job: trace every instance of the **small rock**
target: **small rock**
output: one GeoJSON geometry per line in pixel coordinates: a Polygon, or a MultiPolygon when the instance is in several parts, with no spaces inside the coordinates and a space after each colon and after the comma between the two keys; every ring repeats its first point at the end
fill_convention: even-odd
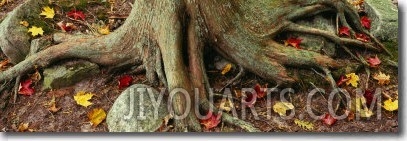
{"type": "Polygon", "coordinates": [[[163,96],[157,91],[153,88],[149,86],[141,84],[136,84],[131,86],[121,93],[119,97],[115,101],[113,105],[108,113],[106,120],[107,125],[110,132],[153,132],[157,130],[163,123],[165,116],[168,115],[166,100],[162,99],[157,109],[154,108],[152,101],[156,102],[159,96],[163,96]],[[154,100],[150,99],[150,95],[154,96],[154,100]],[[145,90],[142,94],[139,90],[145,90]]]}
{"type": "Polygon", "coordinates": [[[51,89],[55,89],[69,86],[74,84],[95,74],[99,73],[99,69],[98,65],[90,62],[84,61],[75,61],[71,62],[68,62],[61,65],[57,65],[49,68],[44,69],[43,78],[44,76],[43,86],[43,90],[51,89]]]}

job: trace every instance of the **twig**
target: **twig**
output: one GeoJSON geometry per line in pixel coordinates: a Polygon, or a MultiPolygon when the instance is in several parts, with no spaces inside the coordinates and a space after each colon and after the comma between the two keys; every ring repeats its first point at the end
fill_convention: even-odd
{"type": "Polygon", "coordinates": [[[15,84],[14,87],[13,104],[16,104],[17,96],[19,89],[21,79],[21,75],[18,75],[16,78],[15,84]]]}

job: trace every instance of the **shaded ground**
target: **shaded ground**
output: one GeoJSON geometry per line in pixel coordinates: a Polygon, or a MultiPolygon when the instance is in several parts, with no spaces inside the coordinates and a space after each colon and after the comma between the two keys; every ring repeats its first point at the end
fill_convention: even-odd
{"type": "MultiPolygon", "coordinates": [[[[0,93],[1,100],[7,100],[8,104],[2,109],[0,109],[0,130],[9,132],[18,131],[18,126],[22,123],[29,123],[29,127],[32,131],[41,132],[53,131],[60,132],[104,132],[108,131],[106,123],[103,122],[95,128],[91,127],[87,114],[91,108],[101,108],[108,112],[112,104],[122,91],[118,87],[118,80],[120,76],[127,74],[131,70],[125,70],[115,74],[106,74],[107,69],[103,67],[101,73],[94,76],[88,79],[83,80],[73,86],[50,91],[41,91],[41,81],[35,85],[36,93],[31,96],[25,96],[19,95],[15,103],[13,103],[12,93],[12,89],[6,89],[0,93]],[[76,104],[72,96],[80,91],[91,92],[95,94],[91,101],[94,104],[86,108],[82,107],[76,104]],[[57,108],[62,108],[58,111],[53,113],[48,110],[49,103],[54,95],[57,108]],[[11,97],[3,97],[8,94],[11,97]]],[[[273,112],[271,107],[266,107],[267,99],[258,99],[254,107],[259,115],[260,120],[255,120],[250,110],[246,110],[246,120],[252,123],[263,131],[268,132],[297,132],[308,131],[294,124],[294,119],[302,119],[310,122],[314,124],[314,128],[311,132],[362,132],[366,131],[371,132],[398,132],[398,113],[381,110],[381,119],[376,118],[377,113],[369,119],[353,120],[346,119],[337,121],[334,125],[330,126],[325,125],[319,120],[312,119],[306,112],[306,106],[307,94],[314,88],[309,85],[309,81],[313,82],[317,86],[323,88],[329,93],[330,91],[329,85],[325,83],[324,78],[311,71],[294,71],[294,75],[304,79],[293,87],[296,92],[285,97],[295,106],[295,115],[293,119],[285,120],[281,119],[278,114],[273,112]],[[267,111],[271,111],[271,115],[267,116],[267,111]],[[310,80],[307,78],[315,78],[310,80]]],[[[131,0],[117,0],[113,13],[107,4],[90,3],[85,13],[88,23],[94,23],[100,20],[106,23],[112,22],[111,30],[117,28],[125,19],[131,8],[131,0]]],[[[227,75],[222,75],[219,70],[214,67],[215,62],[208,58],[214,58],[208,55],[207,60],[208,68],[207,72],[211,83],[215,90],[220,89],[239,72],[235,65],[227,75]]],[[[394,94],[398,92],[397,68],[390,66],[382,66],[380,69],[372,70],[371,74],[377,73],[379,70],[391,75],[392,79],[390,84],[383,87],[384,91],[389,94],[394,94]]],[[[250,88],[258,83],[263,85],[268,83],[252,74],[248,73],[232,87],[233,96],[236,96],[233,90],[239,90],[242,88],[250,88]]],[[[320,115],[328,111],[327,95],[316,94],[312,101],[312,107],[315,114],[320,115]]],[[[5,15],[24,0],[13,0],[4,6],[0,7],[0,19],[4,18],[5,15]]],[[[242,129],[221,123],[218,127],[209,130],[215,132],[221,131],[226,132],[238,132],[242,129]]],[[[148,84],[143,74],[136,75],[132,74],[133,80],[132,84],[139,83],[143,83],[148,84]]],[[[280,99],[279,94],[274,92],[269,101],[273,104],[280,99]]],[[[375,88],[379,87],[376,81],[367,80],[370,87],[375,88]]],[[[235,101],[238,115],[242,115],[242,109],[240,109],[240,102],[235,101]]],[[[361,84],[367,81],[366,73],[361,71],[361,84]]],[[[86,27],[82,25],[78,24],[78,31],[86,32],[86,27]]],[[[355,93],[351,87],[345,87],[352,96],[355,93]]],[[[58,20],[70,21],[67,17],[61,17],[58,20]]],[[[215,102],[218,107],[221,100],[218,97],[215,102]]],[[[1,55],[1,61],[5,57],[1,55]]],[[[270,82],[269,87],[273,87],[270,82]]],[[[339,110],[338,115],[342,112],[339,110]]],[[[59,30],[56,26],[55,30],[59,30]]]]}

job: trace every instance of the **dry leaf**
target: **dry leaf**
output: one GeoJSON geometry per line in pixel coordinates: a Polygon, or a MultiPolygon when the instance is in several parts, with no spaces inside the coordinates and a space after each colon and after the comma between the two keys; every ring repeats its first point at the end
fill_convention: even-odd
{"type": "Polygon", "coordinates": [[[224,75],[230,71],[232,67],[232,64],[229,63],[225,65],[221,72],[222,75],[224,75]]]}
{"type": "Polygon", "coordinates": [[[306,130],[313,130],[314,125],[310,122],[305,121],[297,119],[295,119],[294,122],[295,124],[302,128],[306,130]]]}
{"type": "Polygon", "coordinates": [[[20,21],[20,25],[25,26],[23,27],[28,27],[29,25],[30,24],[26,21],[20,21]]]}
{"type": "Polygon", "coordinates": [[[372,77],[376,80],[378,80],[378,84],[381,85],[385,85],[390,83],[390,75],[387,75],[381,72],[378,73],[380,74],[376,74],[372,77]]]}
{"type": "Polygon", "coordinates": [[[45,18],[50,18],[51,19],[55,16],[55,12],[53,8],[51,8],[49,6],[43,7],[42,13],[39,14],[45,16],[45,18]]]}
{"type": "Polygon", "coordinates": [[[32,36],[34,37],[38,35],[43,35],[44,32],[42,28],[41,27],[31,26],[33,27],[29,28],[28,32],[31,32],[32,36]]]}
{"type": "Polygon", "coordinates": [[[292,103],[286,102],[277,102],[273,107],[274,112],[278,113],[281,116],[286,116],[286,111],[289,110],[290,110],[294,109],[294,105],[292,103]]]}
{"type": "Polygon", "coordinates": [[[231,110],[234,106],[234,104],[229,100],[231,99],[222,99],[222,101],[221,101],[219,109],[227,112],[231,111],[231,110]]]}
{"type": "Polygon", "coordinates": [[[30,77],[33,82],[37,82],[41,80],[42,76],[41,78],[41,75],[37,69],[36,72],[30,76],[30,77]]]}
{"type": "Polygon", "coordinates": [[[9,60],[7,59],[3,60],[0,62],[0,71],[2,71],[6,69],[7,69],[7,65],[9,64],[9,60]]]}
{"type": "Polygon", "coordinates": [[[394,111],[398,110],[398,100],[391,101],[393,100],[389,99],[385,101],[384,102],[383,108],[388,111],[394,111]]]}
{"type": "Polygon", "coordinates": [[[23,132],[28,130],[29,124],[30,123],[21,123],[18,127],[18,132],[23,132]]]}
{"type": "Polygon", "coordinates": [[[359,76],[354,73],[349,73],[351,74],[347,74],[346,76],[349,80],[346,82],[346,86],[347,85],[351,84],[353,87],[357,87],[358,86],[359,76]]]}
{"type": "Polygon", "coordinates": [[[106,112],[101,108],[96,108],[94,109],[90,112],[88,114],[88,118],[90,119],[90,123],[91,122],[93,127],[95,127],[101,123],[106,117],[106,112]]]}
{"type": "Polygon", "coordinates": [[[57,108],[56,105],[55,96],[52,96],[52,98],[50,102],[50,106],[51,105],[48,109],[50,111],[53,113],[54,113],[60,110],[62,108],[57,108]]]}
{"type": "Polygon", "coordinates": [[[111,33],[110,32],[109,26],[105,25],[103,26],[102,26],[98,28],[98,32],[103,35],[107,35],[111,33]]]}
{"type": "Polygon", "coordinates": [[[90,105],[92,105],[92,103],[88,101],[93,97],[91,96],[95,95],[91,93],[87,93],[83,91],[81,91],[77,93],[74,97],[74,99],[78,105],[80,105],[86,107],[90,105]]]}

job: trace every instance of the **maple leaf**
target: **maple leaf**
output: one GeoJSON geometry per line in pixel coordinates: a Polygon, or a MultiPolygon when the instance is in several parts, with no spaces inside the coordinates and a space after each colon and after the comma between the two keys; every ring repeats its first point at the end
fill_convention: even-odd
{"type": "Polygon", "coordinates": [[[368,58],[367,62],[369,63],[370,67],[374,68],[379,67],[377,66],[381,64],[381,60],[377,57],[377,55],[374,57],[368,58]]]}
{"type": "Polygon", "coordinates": [[[31,26],[33,27],[29,28],[28,32],[31,32],[32,36],[34,37],[38,35],[43,35],[44,32],[42,28],[41,27],[31,26]]]}
{"type": "Polygon", "coordinates": [[[384,102],[383,108],[388,111],[393,111],[398,110],[398,100],[391,101],[393,100],[389,99],[385,101],[384,102]]]}
{"type": "Polygon", "coordinates": [[[74,10],[75,9],[71,10],[71,11],[67,13],[67,16],[76,20],[80,19],[84,21],[85,21],[85,17],[86,17],[83,13],[82,11],[74,10]]]}
{"type": "Polygon", "coordinates": [[[221,113],[217,115],[213,114],[210,110],[208,113],[209,117],[208,119],[200,120],[200,122],[203,126],[204,124],[204,128],[207,130],[215,127],[222,121],[220,120],[221,118],[222,113],[221,113]]]}
{"type": "Polygon", "coordinates": [[[294,47],[298,49],[301,49],[300,45],[302,40],[303,39],[291,37],[289,38],[285,41],[283,42],[285,42],[285,46],[292,45],[290,46],[294,47]]]}
{"type": "Polygon", "coordinates": [[[230,71],[232,67],[232,64],[228,63],[229,64],[226,64],[223,68],[221,72],[222,75],[224,75],[230,71]]]}
{"type": "Polygon", "coordinates": [[[222,100],[219,107],[220,110],[228,112],[232,110],[231,109],[235,106],[234,105],[230,100],[231,99],[222,99],[222,100]]]}
{"type": "Polygon", "coordinates": [[[43,7],[42,13],[39,14],[45,16],[45,18],[50,18],[51,19],[55,16],[55,12],[53,8],[51,8],[49,6],[43,7]]]}
{"type": "Polygon", "coordinates": [[[370,18],[369,18],[366,16],[362,16],[361,19],[361,23],[364,28],[369,29],[371,28],[371,22],[370,18]]]}
{"type": "Polygon", "coordinates": [[[337,82],[337,86],[339,86],[345,83],[350,79],[345,77],[346,76],[341,75],[339,80],[337,82]]]}
{"type": "Polygon", "coordinates": [[[278,103],[274,104],[273,108],[274,112],[278,113],[281,116],[286,116],[286,112],[287,110],[291,110],[294,109],[294,105],[292,103],[286,102],[276,102],[278,103]]]}
{"type": "Polygon", "coordinates": [[[348,27],[344,26],[342,27],[340,27],[339,30],[339,35],[348,36],[349,38],[350,34],[350,29],[348,27]]]}
{"type": "Polygon", "coordinates": [[[255,94],[248,92],[244,92],[245,96],[244,101],[242,103],[249,107],[253,107],[256,102],[256,98],[257,98],[256,94],[255,94]]]}
{"type": "Polygon", "coordinates": [[[26,21],[20,21],[20,25],[25,26],[23,27],[28,27],[29,25],[30,24],[26,21]]]}
{"type": "Polygon", "coordinates": [[[372,90],[365,90],[365,92],[363,96],[366,100],[366,104],[368,105],[372,104],[371,103],[374,99],[374,95],[372,90]]]}
{"type": "Polygon", "coordinates": [[[357,40],[359,40],[365,42],[369,42],[370,40],[370,39],[367,35],[359,33],[356,33],[355,35],[357,40]]]}
{"type": "Polygon", "coordinates": [[[351,84],[353,87],[357,87],[358,86],[359,76],[354,73],[349,73],[351,74],[347,74],[346,77],[350,80],[346,81],[346,85],[347,85],[351,84]]]}
{"type": "Polygon", "coordinates": [[[311,122],[303,121],[304,120],[295,119],[294,122],[295,124],[302,128],[306,130],[313,130],[314,126],[311,122]]]}
{"type": "Polygon", "coordinates": [[[57,24],[61,29],[63,32],[69,32],[77,28],[76,27],[73,23],[66,23],[66,24],[62,21],[60,22],[57,23],[57,24]]]}
{"type": "Polygon", "coordinates": [[[91,112],[90,111],[87,115],[90,120],[90,123],[91,121],[93,127],[95,127],[100,124],[104,119],[105,121],[106,116],[106,112],[101,108],[97,108],[93,109],[91,112]]]}
{"type": "Polygon", "coordinates": [[[262,86],[260,84],[256,84],[254,88],[254,90],[255,90],[257,94],[257,98],[263,98],[267,93],[267,85],[266,83],[263,89],[262,86]]]}
{"type": "Polygon", "coordinates": [[[35,93],[34,89],[31,87],[32,81],[31,79],[26,79],[28,80],[25,80],[21,82],[20,83],[19,89],[18,92],[20,94],[29,96],[35,93]]]}
{"type": "Polygon", "coordinates": [[[321,119],[323,123],[330,126],[334,124],[337,120],[338,119],[336,119],[331,115],[329,113],[325,113],[324,117],[323,115],[321,119]]]}
{"type": "Polygon", "coordinates": [[[122,76],[119,80],[119,89],[121,89],[125,88],[129,86],[133,79],[130,75],[126,75],[122,76]]]}
{"type": "Polygon", "coordinates": [[[372,77],[376,80],[377,80],[379,85],[385,85],[390,83],[390,75],[387,75],[381,72],[378,73],[380,74],[376,74],[372,77]]]}
{"type": "Polygon", "coordinates": [[[87,93],[83,91],[81,91],[77,93],[74,97],[74,99],[78,105],[80,105],[86,107],[90,105],[92,105],[92,103],[88,101],[93,97],[94,94],[90,93],[87,93]]]}

